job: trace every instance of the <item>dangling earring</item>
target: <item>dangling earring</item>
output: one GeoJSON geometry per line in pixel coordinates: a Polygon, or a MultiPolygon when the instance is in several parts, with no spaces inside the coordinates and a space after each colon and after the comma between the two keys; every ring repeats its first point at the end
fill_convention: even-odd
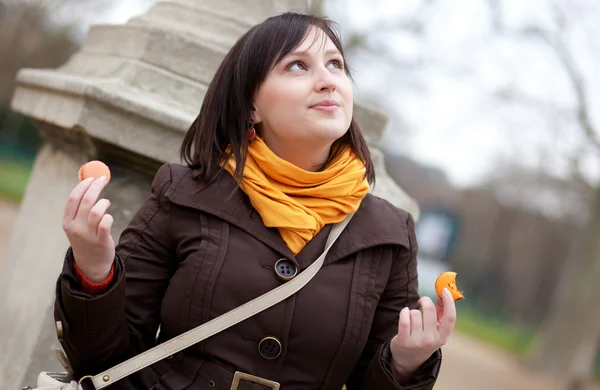
{"type": "Polygon", "coordinates": [[[248,130],[248,140],[251,141],[255,138],[256,134],[256,129],[255,131],[254,124],[252,123],[250,123],[250,126],[248,130]]]}

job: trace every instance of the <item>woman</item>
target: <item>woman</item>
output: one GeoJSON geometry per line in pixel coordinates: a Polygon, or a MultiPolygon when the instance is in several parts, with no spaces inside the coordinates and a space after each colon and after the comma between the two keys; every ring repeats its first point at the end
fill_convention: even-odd
{"type": "MultiPolygon", "coordinates": [[[[57,287],[55,317],[65,328],[62,343],[77,377],[97,373],[218,316],[280,285],[311,264],[322,252],[331,226],[355,211],[354,217],[330,252],[322,269],[307,286],[290,298],[210,338],[116,383],[111,388],[134,389],[229,389],[235,370],[280,383],[282,389],[363,389],[432,389],[442,361],[440,347],[446,342],[454,326],[455,305],[447,290],[437,306],[427,297],[419,299],[417,292],[416,243],[412,216],[367,193],[374,174],[367,144],[353,117],[353,89],[340,42],[329,21],[305,15],[290,13],[270,18],[247,32],[227,54],[209,87],[198,116],[182,144],[182,156],[188,165],[167,164],[160,168],[154,180],[151,193],[120,238],[116,250],[110,235],[112,218],[107,212],[110,201],[97,198],[105,185],[103,178],[79,183],[72,192],[65,209],[63,227],[71,244],[57,287]]],[[[241,382],[240,389],[267,389],[257,383],[241,382]]]]}

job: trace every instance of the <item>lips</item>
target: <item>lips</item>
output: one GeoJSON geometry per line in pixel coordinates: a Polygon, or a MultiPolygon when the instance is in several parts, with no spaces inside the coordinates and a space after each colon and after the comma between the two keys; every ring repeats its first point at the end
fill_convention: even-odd
{"type": "Polygon", "coordinates": [[[339,104],[337,101],[333,100],[324,100],[322,101],[317,103],[311,106],[310,108],[321,111],[329,112],[333,112],[338,110],[339,108],[339,104]]]}
{"type": "Polygon", "coordinates": [[[324,100],[322,101],[317,103],[311,106],[311,108],[324,107],[339,107],[339,103],[337,101],[333,100],[324,100]]]}

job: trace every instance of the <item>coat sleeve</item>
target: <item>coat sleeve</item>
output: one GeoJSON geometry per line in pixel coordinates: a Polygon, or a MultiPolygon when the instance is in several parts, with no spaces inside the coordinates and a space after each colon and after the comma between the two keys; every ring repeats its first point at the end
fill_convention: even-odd
{"type": "Polygon", "coordinates": [[[68,249],[62,272],[57,282],[54,312],[55,320],[62,322],[63,332],[62,345],[74,371],[74,376],[94,375],[154,346],[160,321],[160,306],[170,278],[175,270],[176,264],[170,240],[170,207],[161,197],[171,184],[171,168],[163,164],[154,178],[151,195],[142,205],[120,237],[116,250],[113,279],[106,291],[94,296],[85,293],[74,271],[72,251],[68,249]]]}
{"type": "Polygon", "coordinates": [[[346,385],[348,390],[365,390],[369,389],[388,390],[432,390],[441,366],[441,350],[436,351],[413,375],[408,383],[400,384],[395,380],[392,370],[392,358],[390,348],[390,341],[397,332],[400,310],[406,306],[412,309],[417,309],[419,297],[418,290],[417,263],[417,245],[413,219],[409,214],[406,225],[409,239],[409,248],[401,248],[393,261],[390,277],[378,304],[367,344],[358,363],[349,377],[346,385]]]}

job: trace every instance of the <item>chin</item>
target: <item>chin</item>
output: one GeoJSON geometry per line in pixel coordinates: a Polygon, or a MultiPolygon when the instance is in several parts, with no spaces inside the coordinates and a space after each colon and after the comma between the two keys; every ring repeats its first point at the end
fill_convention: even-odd
{"type": "Polygon", "coordinates": [[[313,134],[313,137],[327,141],[332,142],[344,136],[349,129],[349,125],[348,127],[341,125],[331,125],[329,126],[320,126],[314,129],[309,133],[313,134]]]}

